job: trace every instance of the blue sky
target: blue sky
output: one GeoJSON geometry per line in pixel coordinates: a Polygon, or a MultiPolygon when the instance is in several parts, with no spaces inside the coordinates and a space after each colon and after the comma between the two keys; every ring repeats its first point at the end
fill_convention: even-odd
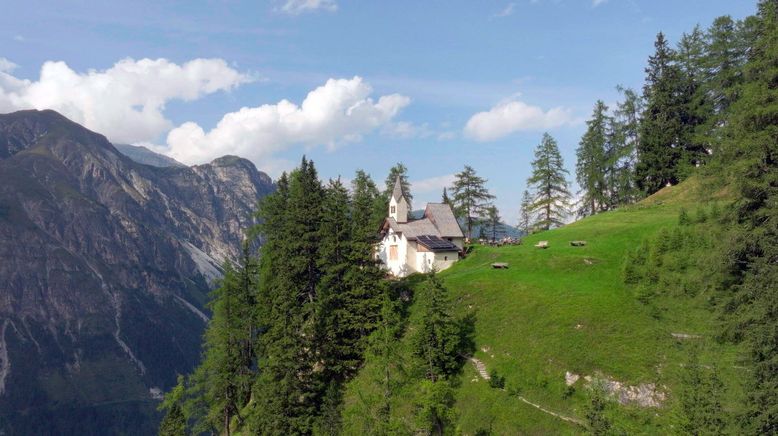
{"type": "Polygon", "coordinates": [[[335,0],[116,2],[5,0],[0,20],[0,113],[28,107],[53,108],[118,142],[143,143],[188,163],[201,163],[226,153],[246,156],[274,176],[296,164],[303,152],[314,160],[323,177],[350,176],[360,167],[382,182],[390,166],[399,160],[408,166],[417,204],[439,200],[441,188],[466,163],[487,179],[504,217],[514,223],[535,147],[546,130],[557,139],[573,180],[574,152],[593,104],[599,98],[610,104],[617,102],[616,84],[641,88],[645,63],[657,31],[664,31],[673,42],[698,23],[705,27],[717,16],[727,14],[739,19],[754,12],[754,0],[687,0],[665,1],[611,0],[419,1],[380,2],[335,0]]]}

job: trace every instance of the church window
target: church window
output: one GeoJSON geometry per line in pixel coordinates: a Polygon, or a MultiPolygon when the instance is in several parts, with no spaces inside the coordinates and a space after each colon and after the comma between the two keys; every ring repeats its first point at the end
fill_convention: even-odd
{"type": "Polygon", "coordinates": [[[396,212],[396,208],[395,206],[391,206],[390,211],[390,213],[394,214],[396,212]]]}
{"type": "Polygon", "coordinates": [[[395,262],[398,258],[398,249],[397,245],[391,245],[389,248],[389,260],[394,260],[395,262]]]}

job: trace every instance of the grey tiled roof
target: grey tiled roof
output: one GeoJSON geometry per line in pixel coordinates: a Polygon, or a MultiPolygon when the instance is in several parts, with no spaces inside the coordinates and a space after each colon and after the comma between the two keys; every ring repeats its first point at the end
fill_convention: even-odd
{"type": "Polygon", "coordinates": [[[395,184],[393,189],[392,198],[393,198],[398,201],[403,195],[401,180],[400,176],[398,175],[396,179],[395,184]]]}
{"type": "Polygon", "coordinates": [[[432,222],[438,230],[439,232],[438,236],[445,237],[464,237],[463,233],[449,205],[444,203],[428,203],[425,212],[424,216],[432,222]]]}

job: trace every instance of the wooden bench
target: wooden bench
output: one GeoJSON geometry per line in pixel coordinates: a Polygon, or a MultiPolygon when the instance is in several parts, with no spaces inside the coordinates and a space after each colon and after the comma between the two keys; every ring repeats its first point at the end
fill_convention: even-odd
{"type": "Polygon", "coordinates": [[[540,248],[544,249],[548,248],[548,241],[539,241],[535,246],[536,248],[540,248]]]}
{"type": "Polygon", "coordinates": [[[508,263],[503,263],[497,262],[499,263],[493,263],[491,264],[492,268],[497,269],[508,269],[508,263]]]}
{"type": "Polygon", "coordinates": [[[588,242],[580,240],[578,241],[570,241],[570,245],[576,247],[586,246],[588,242]]]}

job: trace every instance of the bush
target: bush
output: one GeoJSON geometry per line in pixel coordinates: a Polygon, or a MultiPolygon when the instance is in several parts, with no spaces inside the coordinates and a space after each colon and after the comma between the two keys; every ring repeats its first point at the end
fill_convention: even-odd
{"type": "Polygon", "coordinates": [[[490,387],[498,389],[504,389],[505,385],[505,378],[497,373],[495,369],[490,372],[490,378],[489,383],[490,387]]]}
{"type": "Polygon", "coordinates": [[[708,218],[706,210],[704,206],[699,206],[696,211],[696,222],[701,223],[702,223],[706,222],[708,218]]]}
{"type": "Polygon", "coordinates": [[[691,224],[691,220],[685,208],[682,208],[679,213],[679,216],[678,221],[679,225],[687,225],[691,224]]]}
{"type": "Polygon", "coordinates": [[[573,396],[576,390],[574,386],[570,385],[572,386],[566,386],[566,387],[563,391],[562,395],[562,399],[564,400],[568,399],[573,396]]]}

